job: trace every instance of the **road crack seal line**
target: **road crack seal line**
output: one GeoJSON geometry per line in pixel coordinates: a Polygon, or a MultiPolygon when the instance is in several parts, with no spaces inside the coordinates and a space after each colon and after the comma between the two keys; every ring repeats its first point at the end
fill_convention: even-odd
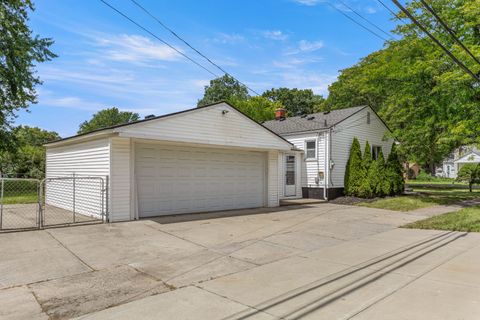
{"type": "Polygon", "coordinates": [[[91,271],[95,271],[97,270],[89,265],[76,254],[65,245],[52,234],[48,231],[46,230],[44,231],[48,234],[56,241],[66,250],[77,259],[85,266],[91,270],[91,271]]]}

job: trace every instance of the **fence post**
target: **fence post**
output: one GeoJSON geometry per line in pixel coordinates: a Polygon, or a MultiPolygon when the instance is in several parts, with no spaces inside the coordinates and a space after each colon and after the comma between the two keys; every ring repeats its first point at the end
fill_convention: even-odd
{"type": "Polygon", "coordinates": [[[3,211],[4,187],[4,179],[0,177],[1,181],[0,201],[0,230],[2,229],[3,225],[3,211]]]}
{"type": "Polygon", "coordinates": [[[73,223],[77,222],[76,221],[75,216],[75,208],[76,188],[75,173],[73,173],[73,223]]]}
{"type": "Polygon", "coordinates": [[[105,203],[105,222],[110,222],[109,219],[110,219],[109,214],[109,177],[107,174],[106,178],[105,193],[106,202],[105,203]]]}
{"type": "Polygon", "coordinates": [[[42,179],[44,180],[40,180],[39,193],[39,209],[38,224],[38,228],[41,229],[43,228],[44,222],[44,195],[46,188],[47,178],[42,179]]]}

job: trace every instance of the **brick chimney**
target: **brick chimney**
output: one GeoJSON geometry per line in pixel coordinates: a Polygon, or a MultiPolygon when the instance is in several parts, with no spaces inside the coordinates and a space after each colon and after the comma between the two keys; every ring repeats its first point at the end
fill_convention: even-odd
{"type": "Polygon", "coordinates": [[[282,108],[279,108],[275,110],[275,118],[276,120],[285,119],[286,113],[286,109],[282,108]]]}

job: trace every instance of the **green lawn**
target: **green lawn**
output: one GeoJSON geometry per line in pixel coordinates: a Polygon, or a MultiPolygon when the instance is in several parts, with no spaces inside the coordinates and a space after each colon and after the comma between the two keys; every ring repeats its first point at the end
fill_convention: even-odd
{"type": "Polygon", "coordinates": [[[12,204],[33,203],[38,201],[38,182],[29,180],[5,180],[3,188],[3,204],[12,204]]]}
{"type": "Polygon", "coordinates": [[[473,206],[475,207],[465,208],[457,212],[448,213],[412,223],[403,226],[404,228],[421,229],[450,230],[454,231],[473,232],[480,232],[480,206],[473,206]]]}
{"type": "Polygon", "coordinates": [[[475,190],[471,194],[468,190],[460,189],[420,189],[413,189],[419,195],[408,195],[363,202],[358,203],[358,205],[368,207],[400,211],[408,211],[437,205],[447,205],[470,199],[480,198],[480,190],[475,190]]]}
{"type": "Polygon", "coordinates": [[[447,186],[454,185],[468,185],[467,183],[463,182],[456,181],[453,179],[437,179],[435,180],[429,180],[431,181],[425,180],[407,180],[406,183],[407,185],[424,184],[444,185],[449,185],[447,186]]]}

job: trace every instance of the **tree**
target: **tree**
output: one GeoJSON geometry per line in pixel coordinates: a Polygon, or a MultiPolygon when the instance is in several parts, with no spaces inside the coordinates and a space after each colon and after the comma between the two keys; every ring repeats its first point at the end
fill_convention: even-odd
{"type": "Polygon", "coordinates": [[[8,175],[14,175],[17,177],[40,178],[44,177],[45,159],[45,150],[43,145],[48,142],[59,139],[60,137],[56,132],[43,130],[37,127],[21,126],[17,126],[12,131],[14,138],[11,140],[15,142],[15,147],[10,150],[0,151],[0,173],[8,175]]]}
{"type": "Polygon", "coordinates": [[[467,182],[469,186],[469,191],[472,192],[472,188],[474,184],[479,184],[480,182],[480,164],[476,164],[470,163],[468,164],[464,164],[460,169],[457,175],[457,180],[467,182]]]}
{"type": "Polygon", "coordinates": [[[205,86],[204,90],[204,94],[203,98],[198,101],[197,104],[198,107],[221,101],[226,101],[230,102],[234,100],[245,100],[249,98],[248,90],[245,85],[241,84],[234,78],[226,74],[221,77],[211,80],[209,85],[205,86]]]}
{"type": "Polygon", "coordinates": [[[299,89],[295,88],[291,89],[282,87],[284,88],[273,88],[264,92],[262,96],[276,102],[280,102],[286,109],[288,111],[289,115],[294,116],[300,114],[308,114],[319,111],[323,110],[324,98],[320,95],[315,95],[311,89],[299,89]]]}
{"type": "Polygon", "coordinates": [[[0,116],[0,150],[5,150],[7,138],[11,138],[8,132],[11,127],[11,123],[18,110],[23,109],[28,109],[29,105],[36,103],[37,92],[34,88],[42,82],[35,73],[35,64],[38,63],[48,61],[57,56],[48,49],[53,44],[53,40],[49,38],[41,38],[37,35],[34,36],[27,23],[29,12],[34,10],[33,3],[29,0],[11,0],[0,2],[0,116]]]}
{"type": "Polygon", "coordinates": [[[390,184],[390,190],[392,195],[401,194],[404,190],[404,181],[403,168],[397,152],[397,146],[394,142],[390,153],[387,159],[386,167],[387,173],[386,171],[387,179],[390,184]]]}
{"type": "MultiPolygon", "coordinates": [[[[416,26],[405,19],[406,24],[399,24],[394,32],[400,36],[399,40],[389,41],[384,48],[365,57],[357,64],[342,71],[337,81],[330,86],[327,107],[334,109],[367,104],[377,111],[393,131],[393,135],[400,143],[397,152],[408,161],[419,163],[432,175],[435,171],[435,164],[441,161],[458,146],[479,142],[480,120],[480,87],[466,74],[437,46],[428,38],[418,31],[416,26]]],[[[450,1],[446,0],[434,0],[429,2],[438,14],[452,27],[462,41],[476,56],[480,56],[480,7],[477,0],[450,1]]],[[[409,4],[407,9],[417,17],[443,44],[463,61],[475,73],[480,71],[480,67],[460,48],[442,28],[437,28],[437,23],[432,15],[424,11],[419,2],[414,1],[409,4]]],[[[401,11],[398,16],[405,18],[401,11]]]]}
{"type": "Polygon", "coordinates": [[[253,119],[260,123],[269,120],[273,120],[275,116],[275,110],[283,107],[280,103],[271,101],[263,97],[259,96],[255,96],[247,99],[242,99],[234,98],[229,101],[232,105],[253,119]]]}
{"type": "Polygon", "coordinates": [[[371,165],[367,174],[369,182],[372,192],[373,196],[382,197],[390,194],[390,184],[386,176],[385,162],[382,150],[380,151],[377,158],[371,165]]]}
{"type": "Polygon", "coordinates": [[[90,132],[99,129],[107,127],[121,124],[128,123],[139,120],[139,115],[138,113],[119,111],[119,109],[115,107],[111,108],[105,109],[94,114],[91,119],[82,123],[79,127],[78,134],[82,134],[90,132]]]}
{"type": "Polygon", "coordinates": [[[364,198],[370,198],[373,196],[373,192],[372,187],[368,178],[368,173],[373,161],[370,145],[368,141],[366,141],[365,148],[363,155],[362,160],[363,171],[364,175],[361,182],[358,194],[359,197],[364,198]]]}
{"type": "Polygon", "coordinates": [[[344,191],[346,195],[351,196],[358,196],[360,187],[365,176],[365,171],[362,164],[362,157],[360,144],[357,138],[354,138],[352,144],[350,148],[350,152],[348,161],[346,167],[344,179],[344,191]]]}

